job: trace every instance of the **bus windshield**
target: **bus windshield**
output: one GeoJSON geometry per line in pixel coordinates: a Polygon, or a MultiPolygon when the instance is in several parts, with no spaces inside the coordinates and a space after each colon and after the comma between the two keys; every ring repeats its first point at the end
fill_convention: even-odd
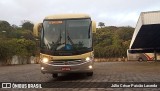
{"type": "Polygon", "coordinates": [[[53,51],[80,51],[87,50],[92,48],[92,40],[90,36],[91,36],[91,29],[90,31],[91,24],[91,20],[89,19],[72,19],[68,20],[45,20],[43,23],[43,30],[44,34],[41,40],[42,43],[43,41],[43,49],[45,49],[53,51]]]}

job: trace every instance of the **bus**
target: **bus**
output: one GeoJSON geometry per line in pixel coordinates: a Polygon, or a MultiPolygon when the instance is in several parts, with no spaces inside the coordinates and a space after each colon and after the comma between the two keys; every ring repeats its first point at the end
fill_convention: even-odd
{"type": "Polygon", "coordinates": [[[51,15],[46,17],[43,21],[43,23],[39,23],[34,25],[33,32],[35,36],[40,37],[40,55],[41,67],[41,71],[43,74],[47,73],[52,74],[53,78],[58,77],[59,72],[60,73],[85,73],[89,76],[92,76],[94,67],[93,65],[94,63],[93,41],[93,34],[96,33],[96,23],[92,20],[90,16],[86,14],[61,14],[57,15],[51,15]],[[38,31],[40,31],[39,35],[38,31]]]}
{"type": "Polygon", "coordinates": [[[127,51],[127,59],[131,61],[153,61],[154,59],[154,53],[130,53],[128,49],[127,51]]]}

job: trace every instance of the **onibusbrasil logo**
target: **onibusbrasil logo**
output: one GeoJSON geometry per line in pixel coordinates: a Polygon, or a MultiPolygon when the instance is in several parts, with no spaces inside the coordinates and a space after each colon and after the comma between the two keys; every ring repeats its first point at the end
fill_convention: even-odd
{"type": "Polygon", "coordinates": [[[5,88],[42,88],[42,85],[41,84],[37,84],[31,83],[33,84],[29,83],[2,83],[2,86],[0,87],[5,88]]]}

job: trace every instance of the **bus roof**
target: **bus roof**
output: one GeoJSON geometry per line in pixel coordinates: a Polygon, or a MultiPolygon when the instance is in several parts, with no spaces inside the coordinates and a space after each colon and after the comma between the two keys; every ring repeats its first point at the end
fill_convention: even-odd
{"type": "Polygon", "coordinates": [[[44,18],[47,19],[68,19],[81,18],[90,18],[90,16],[86,14],[57,14],[55,15],[51,15],[44,18]]]}

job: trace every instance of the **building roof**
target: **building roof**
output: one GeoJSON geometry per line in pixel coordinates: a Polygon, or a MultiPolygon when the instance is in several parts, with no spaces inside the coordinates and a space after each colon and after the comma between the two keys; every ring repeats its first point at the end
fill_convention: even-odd
{"type": "Polygon", "coordinates": [[[130,48],[131,49],[135,49],[140,48],[145,49],[148,48],[146,49],[150,48],[151,49],[160,48],[160,36],[159,38],[160,34],[160,11],[152,11],[150,12],[142,12],[138,20],[133,36],[131,41],[130,48]]]}

